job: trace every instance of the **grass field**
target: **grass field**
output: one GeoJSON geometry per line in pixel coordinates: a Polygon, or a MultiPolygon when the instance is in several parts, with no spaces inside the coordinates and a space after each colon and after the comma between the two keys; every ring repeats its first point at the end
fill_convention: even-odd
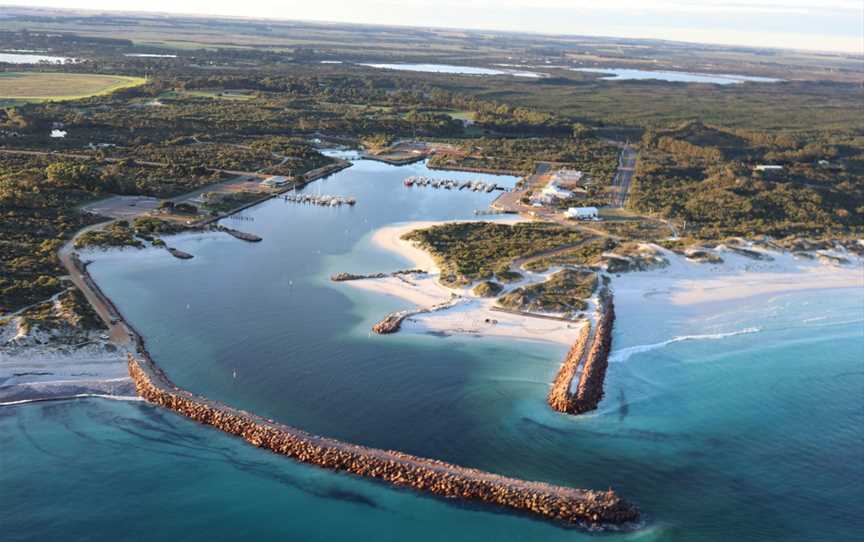
{"type": "Polygon", "coordinates": [[[72,100],[110,93],[120,89],[141,85],[147,81],[143,78],[122,76],[116,75],[48,73],[14,72],[0,73],[0,102],[36,102],[58,100],[72,100]]]}

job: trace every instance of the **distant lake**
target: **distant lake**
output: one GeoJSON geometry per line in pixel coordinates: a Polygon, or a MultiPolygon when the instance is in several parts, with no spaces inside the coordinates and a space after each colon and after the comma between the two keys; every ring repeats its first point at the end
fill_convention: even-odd
{"type": "Polygon", "coordinates": [[[606,74],[610,76],[600,78],[604,80],[657,80],[675,82],[721,84],[719,85],[737,84],[747,82],[755,82],[770,83],[782,81],[781,79],[729,74],[716,74],[670,71],[659,71],[632,69],[602,68],[575,68],[571,70],[580,72],[606,74]]]}
{"type": "Polygon", "coordinates": [[[64,64],[68,62],[75,62],[77,59],[66,57],[52,56],[37,54],[25,54],[0,52],[0,62],[16,64],[33,64],[43,62],[58,64],[64,64]]]}
{"type": "Polygon", "coordinates": [[[123,55],[127,57],[146,58],[177,58],[177,54],[166,54],[144,53],[129,53],[123,55]]]}
{"type": "Polygon", "coordinates": [[[536,78],[543,77],[544,74],[529,71],[515,70],[501,70],[497,69],[465,66],[440,64],[420,64],[400,63],[396,64],[380,63],[361,63],[360,65],[383,69],[435,73],[453,74],[474,75],[511,75],[517,77],[525,77],[536,78]]]}

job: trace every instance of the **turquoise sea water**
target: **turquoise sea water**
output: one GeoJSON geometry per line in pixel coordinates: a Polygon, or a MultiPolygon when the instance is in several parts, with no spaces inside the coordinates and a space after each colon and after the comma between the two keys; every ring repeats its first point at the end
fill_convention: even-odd
{"type": "Polygon", "coordinates": [[[645,527],[630,533],[587,533],[484,507],[462,505],[295,463],[144,403],[96,399],[0,408],[0,531],[3,540],[234,540],[239,539],[316,540],[589,540],[852,540],[864,526],[859,503],[864,502],[864,408],[864,291],[804,292],[677,308],[658,298],[620,299],[606,397],[598,412],[578,419],[553,413],[544,405],[545,392],[567,348],[526,342],[402,335],[370,338],[369,326],[387,311],[407,304],[326,281],[331,272],[387,270],[406,264],[370,246],[369,233],[383,224],[414,219],[468,218],[493,197],[485,194],[401,187],[403,176],[428,173],[422,164],[402,168],[360,161],[353,167],[310,188],[316,192],[357,196],[354,209],[304,207],[273,200],[247,213],[255,220],[232,224],[265,237],[261,244],[245,244],[222,234],[186,236],[170,243],[197,256],[184,262],[157,251],[118,251],[100,255],[92,268],[98,282],[146,337],[154,357],[180,386],[314,432],[447,460],[519,477],[603,490],[610,485],[643,508],[645,527]]]}

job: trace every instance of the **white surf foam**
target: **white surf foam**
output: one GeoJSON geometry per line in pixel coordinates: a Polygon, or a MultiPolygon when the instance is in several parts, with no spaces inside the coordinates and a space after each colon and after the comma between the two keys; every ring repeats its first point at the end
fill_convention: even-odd
{"type": "Polygon", "coordinates": [[[62,396],[51,396],[28,399],[0,402],[0,407],[21,405],[33,403],[55,401],[62,401],[86,398],[97,398],[120,401],[139,402],[144,400],[143,398],[136,396],[115,395],[92,393],[77,394],[62,396]]]}
{"type": "Polygon", "coordinates": [[[636,354],[662,348],[670,344],[687,341],[702,340],[717,340],[734,336],[760,332],[761,328],[751,327],[740,330],[731,332],[711,334],[693,335],[679,336],[662,342],[651,344],[633,346],[614,351],[610,358],[610,362],[621,362],[625,361],[636,354]]]}

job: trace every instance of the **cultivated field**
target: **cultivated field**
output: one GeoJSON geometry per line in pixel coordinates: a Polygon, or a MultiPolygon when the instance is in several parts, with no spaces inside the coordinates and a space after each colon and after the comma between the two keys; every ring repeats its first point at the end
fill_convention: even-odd
{"type": "Polygon", "coordinates": [[[0,102],[11,101],[29,102],[40,101],[78,99],[96,95],[107,94],[120,89],[141,85],[146,81],[142,78],[114,75],[86,74],[11,72],[0,74],[0,102]]]}

